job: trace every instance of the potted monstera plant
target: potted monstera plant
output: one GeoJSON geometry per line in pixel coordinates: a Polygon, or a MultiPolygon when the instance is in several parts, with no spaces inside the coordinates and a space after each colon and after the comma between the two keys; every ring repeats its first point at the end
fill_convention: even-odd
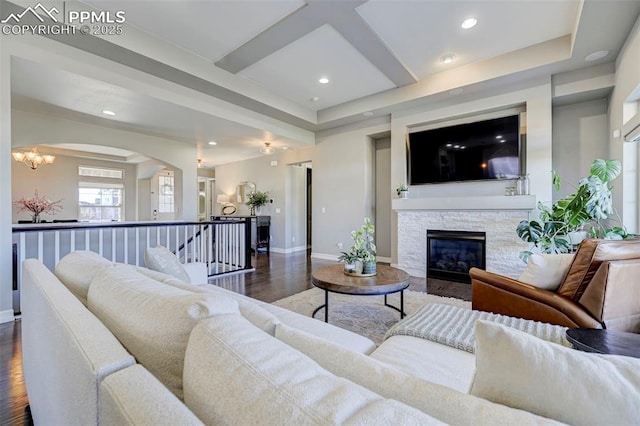
{"type": "MultiPolygon", "coordinates": [[[[548,253],[567,253],[580,241],[573,236],[581,232],[594,238],[613,239],[622,239],[627,237],[627,232],[623,226],[612,226],[610,215],[615,214],[612,201],[611,182],[618,177],[622,169],[620,161],[597,159],[592,163],[589,176],[583,178],[579,181],[575,192],[549,206],[538,201],[539,220],[521,221],[516,230],[518,237],[530,244],[530,249],[520,253],[520,257],[526,262],[533,252],[548,253]]],[[[556,191],[560,189],[560,177],[554,170],[553,175],[553,184],[556,191]]]]}

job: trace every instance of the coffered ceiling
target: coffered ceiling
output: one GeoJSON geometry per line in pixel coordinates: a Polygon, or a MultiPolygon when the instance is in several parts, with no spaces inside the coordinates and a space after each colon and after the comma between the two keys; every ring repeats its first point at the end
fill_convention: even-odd
{"type": "MultiPolygon", "coordinates": [[[[313,132],[411,107],[462,92],[463,96],[486,87],[518,84],[528,80],[614,61],[640,11],[639,0],[353,0],[279,0],[153,1],[90,0],[66,3],[66,8],[77,7],[126,12],[126,23],[121,37],[51,37],[55,40],[176,83],[254,113],[313,132]],[[609,53],[594,61],[585,61],[586,55],[603,50],[609,53]],[[464,30],[460,24],[469,17],[478,20],[474,27],[464,30]]],[[[14,60],[13,92],[23,109],[53,107],[71,113],[98,117],[105,104],[124,110],[109,122],[195,144],[218,138],[228,140],[228,153],[217,157],[213,148],[202,147],[210,165],[251,157],[263,140],[266,129],[184,105],[178,105],[90,75],[76,76],[73,71],[14,60]],[[32,81],[57,81],[57,88],[33,88],[32,81]],[[167,116],[180,117],[181,124],[168,122],[167,116]]],[[[308,144],[308,140],[271,132],[273,144],[295,148],[308,144]]],[[[30,2],[1,0],[3,6],[22,11],[30,2]]]]}

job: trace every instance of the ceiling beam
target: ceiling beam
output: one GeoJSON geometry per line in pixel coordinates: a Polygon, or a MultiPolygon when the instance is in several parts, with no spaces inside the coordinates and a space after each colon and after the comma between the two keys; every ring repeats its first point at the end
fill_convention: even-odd
{"type": "Polygon", "coordinates": [[[215,65],[232,73],[236,74],[293,42],[314,31],[324,25],[330,25],[337,31],[365,57],[398,87],[404,86],[418,81],[395,56],[355,9],[366,0],[358,0],[334,2],[321,2],[308,0],[306,4],[280,21],[217,61],[215,65]]]}

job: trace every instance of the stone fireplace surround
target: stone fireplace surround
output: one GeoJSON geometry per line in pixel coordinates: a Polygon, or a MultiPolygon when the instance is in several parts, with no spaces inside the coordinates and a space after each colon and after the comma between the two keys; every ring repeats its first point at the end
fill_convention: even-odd
{"type": "Polygon", "coordinates": [[[482,231],[486,233],[486,270],[517,279],[524,269],[525,265],[518,257],[519,252],[527,249],[528,245],[518,238],[515,231],[519,221],[530,219],[530,213],[535,209],[536,196],[523,196],[442,197],[407,199],[394,199],[392,203],[393,210],[397,213],[398,233],[398,244],[397,249],[398,267],[406,271],[413,276],[426,277],[426,229],[465,231],[482,231]]]}

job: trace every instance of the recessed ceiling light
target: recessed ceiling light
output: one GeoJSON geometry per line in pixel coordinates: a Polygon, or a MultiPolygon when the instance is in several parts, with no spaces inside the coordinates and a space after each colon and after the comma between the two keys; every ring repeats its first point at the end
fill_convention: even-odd
{"type": "Polygon", "coordinates": [[[592,53],[585,57],[585,61],[595,61],[599,59],[603,58],[609,54],[609,50],[601,50],[592,53]]]}
{"type": "Polygon", "coordinates": [[[102,113],[106,115],[113,116],[117,115],[116,114],[115,112],[108,110],[102,110],[102,113]]]}
{"type": "Polygon", "coordinates": [[[325,84],[329,83],[329,79],[327,77],[323,77],[318,80],[320,84],[325,84]]]}
{"type": "Polygon", "coordinates": [[[460,149],[460,145],[454,145],[454,148],[458,149],[459,147],[460,149]]]}
{"type": "Polygon", "coordinates": [[[217,142],[213,141],[209,141],[208,144],[211,145],[217,145],[217,142]]]}
{"type": "Polygon", "coordinates": [[[315,96],[309,99],[311,100],[309,101],[313,102],[317,102],[319,101],[319,97],[315,96]]]}
{"type": "Polygon", "coordinates": [[[288,150],[290,148],[288,146],[284,146],[280,149],[284,150],[288,150]]]}
{"type": "Polygon", "coordinates": [[[502,135],[498,135],[494,138],[498,139],[502,139],[502,135]]]}
{"type": "Polygon", "coordinates": [[[373,112],[369,111],[365,111],[367,112],[363,112],[362,115],[368,117],[373,115],[373,112]]]}
{"type": "Polygon", "coordinates": [[[447,143],[446,146],[446,147],[450,147],[453,145],[451,143],[447,143]]]}
{"type": "Polygon", "coordinates": [[[477,24],[477,20],[474,18],[468,18],[462,22],[461,27],[464,29],[469,29],[473,27],[477,24]]]}
{"type": "Polygon", "coordinates": [[[445,54],[447,55],[443,55],[440,59],[442,63],[447,64],[452,63],[455,57],[453,54],[445,54]]]}

